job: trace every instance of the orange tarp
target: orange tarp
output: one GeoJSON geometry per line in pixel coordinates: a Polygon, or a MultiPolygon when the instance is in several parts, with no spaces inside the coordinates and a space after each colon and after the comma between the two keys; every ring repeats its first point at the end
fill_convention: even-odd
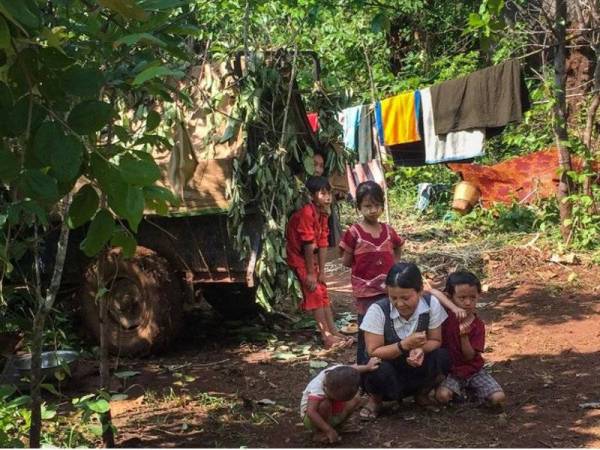
{"type": "MultiPolygon", "coordinates": [[[[507,160],[491,166],[485,166],[477,164],[469,164],[451,163],[447,166],[455,172],[460,174],[463,180],[471,183],[477,186],[481,193],[481,199],[484,206],[488,206],[493,202],[510,203],[514,200],[524,203],[532,202],[540,198],[546,198],[556,195],[558,181],[559,155],[556,147],[507,160]]],[[[576,170],[581,168],[582,164],[581,159],[573,158],[573,165],[576,170]]],[[[600,167],[595,167],[596,172],[600,167]]]]}

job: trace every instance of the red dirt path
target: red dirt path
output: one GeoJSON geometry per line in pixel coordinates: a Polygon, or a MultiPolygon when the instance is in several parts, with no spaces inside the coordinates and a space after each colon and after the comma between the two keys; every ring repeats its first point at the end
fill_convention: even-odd
{"type": "MultiPolygon", "coordinates": [[[[488,291],[482,300],[486,305],[479,312],[487,325],[487,344],[485,358],[491,365],[491,371],[503,386],[508,396],[508,404],[504,414],[496,414],[468,405],[446,408],[436,413],[419,409],[409,400],[388,410],[377,422],[365,424],[353,418],[352,423],[361,432],[344,435],[341,447],[600,447],[600,409],[581,409],[578,404],[600,401],[600,355],[598,348],[600,325],[596,315],[600,309],[600,267],[568,266],[546,262],[546,255],[517,255],[513,254],[510,265],[502,254],[488,259],[486,265],[488,291]]],[[[121,368],[142,372],[128,382],[130,399],[112,404],[119,445],[129,447],[313,447],[301,425],[298,410],[299,397],[310,377],[309,360],[352,362],[355,349],[321,357],[313,356],[282,361],[274,360],[267,344],[242,343],[227,332],[227,325],[209,316],[188,326],[189,332],[177,349],[159,359],[121,361],[121,368]],[[272,400],[275,404],[261,405],[256,402],[262,399],[272,400]]],[[[345,270],[330,275],[330,287],[337,312],[352,310],[345,270]]],[[[316,345],[311,332],[276,329],[272,332],[285,342],[316,345]]]]}

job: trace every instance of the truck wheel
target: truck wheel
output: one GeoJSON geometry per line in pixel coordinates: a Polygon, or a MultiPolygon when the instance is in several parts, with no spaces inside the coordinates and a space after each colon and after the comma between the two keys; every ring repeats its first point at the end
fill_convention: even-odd
{"type": "MultiPolygon", "coordinates": [[[[108,323],[109,349],[111,353],[125,355],[139,355],[162,350],[166,348],[181,328],[183,292],[180,280],[170,268],[166,260],[153,251],[138,245],[134,256],[128,260],[122,259],[120,250],[112,250],[108,254],[104,277],[107,290],[104,300],[108,301],[108,323]]],[[[99,309],[96,299],[98,287],[98,262],[96,261],[86,271],[81,293],[81,311],[84,325],[99,343],[100,338],[99,309]]]]}
{"type": "Polygon", "coordinates": [[[247,287],[246,285],[239,283],[215,283],[213,284],[206,284],[201,287],[204,299],[219,313],[227,319],[238,319],[250,316],[256,315],[259,309],[255,302],[256,289],[247,287]]]}

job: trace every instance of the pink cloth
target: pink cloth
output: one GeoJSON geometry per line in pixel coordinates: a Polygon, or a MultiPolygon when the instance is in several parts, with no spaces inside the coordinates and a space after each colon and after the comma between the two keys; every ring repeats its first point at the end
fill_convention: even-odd
{"type": "Polygon", "coordinates": [[[346,173],[348,181],[349,191],[352,197],[355,199],[357,186],[362,182],[370,180],[379,184],[384,190],[386,189],[384,172],[380,160],[374,159],[365,164],[357,164],[353,167],[346,165],[346,173]]]}

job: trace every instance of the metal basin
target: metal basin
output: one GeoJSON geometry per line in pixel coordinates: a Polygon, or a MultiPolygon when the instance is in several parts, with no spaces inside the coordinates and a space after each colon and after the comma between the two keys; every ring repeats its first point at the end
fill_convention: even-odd
{"type": "MultiPolygon", "coordinates": [[[[41,365],[43,373],[51,372],[65,364],[71,366],[77,359],[79,355],[78,352],[67,350],[43,352],[41,356],[42,360],[41,365]]],[[[31,369],[31,354],[15,357],[11,362],[13,367],[21,373],[29,372],[31,369]]]]}

